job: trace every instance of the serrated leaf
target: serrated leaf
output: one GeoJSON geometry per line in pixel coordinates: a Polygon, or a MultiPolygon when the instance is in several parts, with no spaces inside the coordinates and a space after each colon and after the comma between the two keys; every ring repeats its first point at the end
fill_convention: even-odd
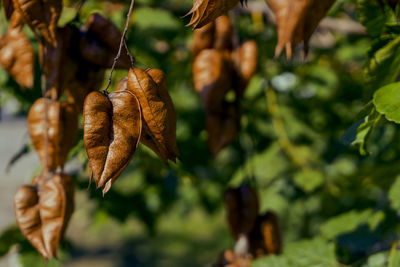
{"type": "Polygon", "coordinates": [[[385,86],[376,91],[373,98],[373,102],[378,112],[384,115],[387,120],[397,122],[395,123],[400,123],[400,82],[396,82],[398,83],[393,83],[385,86]]]}
{"type": "Polygon", "coordinates": [[[303,170],[299,172],[294,176],[294,181],[296,185],[298,185],[301,189],[307,193],[309,193],[313,191],[318,187],[324,182],[324,177],[322,173],[318,171],[314,170],[303,170]]]}
{"type": "Polygon", "coordinates": [[[400,175],[398,176],[397,176],[395,181],[391,187],[388,194],[388,199],[389,197],[391,207],[397,211],[398,212],[400,212],[400,175]]]}
{"type": "Polygon", "coordinates": [[[393,83],[396,79],[400,70],[400,37],[397,37],[380,48],[376,52],[367,63],[365,69],[366,81],[366,85],[374,90],[390,83],[393,83]]]}
{"type": "Polygon", "coordinates": [[[329,239],[331,239],[343,234],[351,232],[357,229],[359,226],[367,224],[370,228],[370,229],[374,230],[377,226],[384,218],[384,213],[380,212],[375,213],[370,209],[360,211],[352,211],[344,213],[325,222],[320,228],[320,230],[323,236],[329,239]]]}

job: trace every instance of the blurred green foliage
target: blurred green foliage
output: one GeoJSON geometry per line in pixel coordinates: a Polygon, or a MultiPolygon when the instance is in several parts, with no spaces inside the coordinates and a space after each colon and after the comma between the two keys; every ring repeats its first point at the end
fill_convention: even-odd
{"type": "MultiPolygon", "coordinates": [[[[302,267],[351,265],[368,267],[399,266],[400,256],[394,245],[399,236],[400,184],[398,176],[400,169],[400,133],[398,125],[381,119],[381,113],[400,115],[386,103],[398,107],[398,84],[391,85],[390,96],[383,91],[371,102],[373,94],[379,87],[396,82],[400,68],[398,48],[400,35],[396,12],[365,0],[340,0],[331,11],[330,16],[346,17],[363,22],[369,35],[346,35],[339,32],[319,32],[320,38],[326,36],[334,41],[328,48],[319,42],[313,43],[311,53],[305,62],[296,57],[292,62],[272,59],[276,42],[276,28],[264,21],[261,30],[250,14],[235,14],[234,24],[241,40],[255,39],[259,46],[259,68],[241,101],[242,113],[240,136],[214,159],[207,148],[207,135],[204,125],[204,115],[198,95],[193,91],[190,48],[192,29],[184,27],[190,18],[181,18],[191,8],[192,0],[137,0],[127,41],[139,67],[145,68],[149,66],[162,69],[168,75],[168,87],[177,111],[177,138],[182,161],[167,166],[152,152],[141,144],[130,164],[104,199],[100,192],[93,189],[85,192],[88,182],[87,160],[82,140],[82,130],[70,158],[79,160],[82,168],[73,173],[78,188],[83,191],[95,205],[90,211],[93,232],[103,236],[105,222],[110,221],[122,229],[134,219],[145,232],[120,230],[127,236],[120,246],[118,266],[131,266],[132,261],[141,266],[204,266],[215,261],[220,250],[231,248],[233,243],[224,220],[223,202],[225,189],[250,181],[256,186],[261,204],[260,213],[271,209],[279,215],[284,239],[284,251],[282,255],[263,258],[254,262],[254,266],[302,267]],[[281,143],[285,138],[289,140],[289,147],[281,143]],[[134,254],[144,255],[140,261],[134,254]]],[[[129,1],[103,1],[87,0],[81,11],[82,22],[92,12],[99,12],[113,20],[120,29],[123,25],[129,1]]],[[[21,91],[13,80],[0,69],[0,89],[21,102],[21,113],[26,113],[31,103],[40,96],[39,68],[36,68],[35,88],[31,91],[21,91]]],[[[23,263],[32,262],[35,255],[14,225],[0,237],[0,254],[5,255],[12,244],[19,243],[23,263]]],[[[86,251],[78,243],[64,244],[62,260],[77,257],[86,251]]],[[[74,1],[67,1],[60,24],[65,24],[75,16],[74,1]]],[[[126,75],[126,71],[115,71],[111,88],[126,75]]]]}

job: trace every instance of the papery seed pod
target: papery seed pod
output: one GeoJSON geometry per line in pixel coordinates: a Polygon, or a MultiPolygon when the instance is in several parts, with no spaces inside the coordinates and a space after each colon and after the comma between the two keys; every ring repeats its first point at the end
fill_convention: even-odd
{"type": "Polygon", "coordinates": [[[258,214],[259,206],[258,198],[255,189],[247,185],[236,188],[230,188],[227,192],[225,196],[225,205],[227,212],[227,219],[232,235],[236,240],[242,234],[248,235],[253,229],[255,225],[258,214]]]}
{"type": "Polygon", "coordinates": [[[200,94],[205,110],[211,112],[215,109],[219,109],[221,104],[225,98],[227,92],[232,89],[232,65],[229,54],[213,49],[202,50],[193,63],[193,69],[194,89],[200,94]]]}
{"type": "Polygon", "coordinates": [[[215,20],[215,35],[213,47],[218,50],[232,50],[233,44],[233,30],[232,25],[230,19],[227,15],[222,15],[215,20]]]}
{"type": "Polygon", "coordinates": [[[251,266],[251,262],[253,258],[251,254],[247,254],[245,257],[241,257],[236,255],[230,250],[225,250],[220,254],[215,265],[213,266],[218,267],[249,267],[251,266]]]}
{"type": "Polygon", "coordinates": [[[139,102],[135,95],[128,91],[124,90],[115,92],[108,95],[96,91],[91,93],[86,97],[84,105],[84,142],[88,157],[91,175],[95,180],[98,188],[103,188],[103,194],[107,193],[113,183],[130,161],[137,147],[141,133],[142,128],[141,113],[139,102]]]}
{"type": "Polygon", "coordinates": [[[213,48],[214,42],[215,27],[215,23],[213,22],[208,23],[208,24],[201,28],[194,30],[193,41],[191,49],[193,59],[203,50],[213,48]]]}
{"type": "Polygon", "coordinates": [[[17,191],[14,201],[15,213],[19,227],[24,235],[28,240],[38,251],[45,259],[57,257],[58,246],[73,211],[73,185],[70,177],[62,174],[57,174],[49,176],[45,175],[40,175],[35,178],[33,186],[23,186],[17,191]]]}
{"type": "Polygon", "coordinates": [[[191,20],[188,26],[192,26],[195,28],[200,28],[209,23],[215,20],[216,18],[232,9],[239,3],[239,0],[194,0],[192,9],[187,13],[192,15],[191,20]]]}
{"type": "Polygon", "coordinates": [[[43,167],[47,171],[54,171],[59,167],[63,168],[68,154],[75,142],[75,138],[77,134],[78,126],[78,113],[74,106],[74,105],[44,98],[39,98],[32,106],[28,114],[28,130],[34,146],[38,154],[43,167]]]}
{"type": "Polygon", "coordinates": [[[260,257],[265,255],[274,254],[280,254],[282,247],[282,242],[281,231],[278,218],[273,212],[269,211],[262,215],[258,216],[256,221],[255,226],[249,236],[250,242],[250,250],[252,254],[256,257],[260,257]]]}
{"type": "Polygon", "coordinates": [[[7,72],[11,75],[22,88],[29,88],[33,87],[33,83],[34,77],[33,73],[34,59],[34,52],[31,44],[29,40],[21,28],[17,27],[15,28],[10,28],[7,32],[5,36],[1,37],[0,42],[0,65],[4,67],[7,72]]]}
{"type": "MultiPolygon", "coordinates": [[[[150,136],[157,148],[156,152],[165,163],[169,159],[175,162],[177,157],[179,159],[179,153],[176,144],[176,115],[174,107],[166,86],[166,79],[164,73],[159,70],[151,69],[147,72],[137,68],[129,70],[127,86],[128,90],[138,97],[142,109],[143,123],[148,128],[144,128],[146,135],[150,136]],[[166,157],[163,156],[165,153],[166,157]]],[[[142,141],[152,149],[155,147],[148,144],[144,138],[142,141]]]]}
{"type": "MultiPolygon", "coordinates": [[[[119,49],[119,42],[121,38],[121,34],[116,26],[109,20],[96,13],[90,15],[86,23],[80,43],[80,48],[81,56],[86,60],[97,66],[104,68],[111,68],[114,58],[117,54],[119,49]]],[[[121,68],[128,69],[131,67],[131,63],[125,47],[123,47],[120,58],[117,62],[115,68],[121,68]]]]}
{"type": "Polygon", "coordinates": [[[28,24],[33,31],[38,30],[42,35],[46,42],[47,42],[53,46],[57,46],[56,32],[58,20],[60,16],[62,8],[62,0],[13,0],[14,8],[19,11],[22,15],[25,23],[28,24]]]}
{"type": "Polygon", "coordinates": [[[234,64],[235,70],[238,76],[238,80],[236,86],[237,90],[239,94],[243,94],[250,80],[256,72],[257,68],[258,60],[258,47],[256,42],[252,40],[245,42],[233,52],[232,57],[234,64]]]}

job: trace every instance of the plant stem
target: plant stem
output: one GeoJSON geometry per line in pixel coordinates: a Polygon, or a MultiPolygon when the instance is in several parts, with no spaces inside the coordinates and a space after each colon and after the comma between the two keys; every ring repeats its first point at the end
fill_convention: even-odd
{"type": "Polygon", "coordinates": [[[129,56],[131,60],[132,68],[134,65],[134,61],[132,56],[128,49],[127,44],[126,46],[125,38],[129,25],[132,13],[135,0],[131,0],[131,3],[129,8],[129,12],[128,12],[125,26],[121,39],[118,52],[115,58],[114,57],[113,65],[112,65],[108,80],[108,83],[105,89],[103,90],[108,92],[108,89],[111,83],[112,75],[113,72],[115,68],[115,66],[117,62],[120,58],[122,50],[122,48],[124,45],[126,49],[129,56]]]}

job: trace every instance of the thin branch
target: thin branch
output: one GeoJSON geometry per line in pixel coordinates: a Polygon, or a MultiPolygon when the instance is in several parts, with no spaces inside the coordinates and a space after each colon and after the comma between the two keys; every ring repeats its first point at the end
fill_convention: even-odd
{"type": "Polygon", "coordinates": [[[125,45],[127,52],[130,57],[132,66],[134,65],[134,63],[133,58],[128,49],[125,41],[125,37],[128,29],[132,13],[135,0],[131,0],[131,5],[130,3],[129,11],[127,15],[127,18],[125,26],[121,39],[118,52],[116,56],[113,61],[113,65],[112,65],[108,80],[108,83],[104,91],[108,92],[108,89],[111,83],[112,75],[113,72],[116,64],[120,58],[122,50],[122,47],[125,45]]]}

